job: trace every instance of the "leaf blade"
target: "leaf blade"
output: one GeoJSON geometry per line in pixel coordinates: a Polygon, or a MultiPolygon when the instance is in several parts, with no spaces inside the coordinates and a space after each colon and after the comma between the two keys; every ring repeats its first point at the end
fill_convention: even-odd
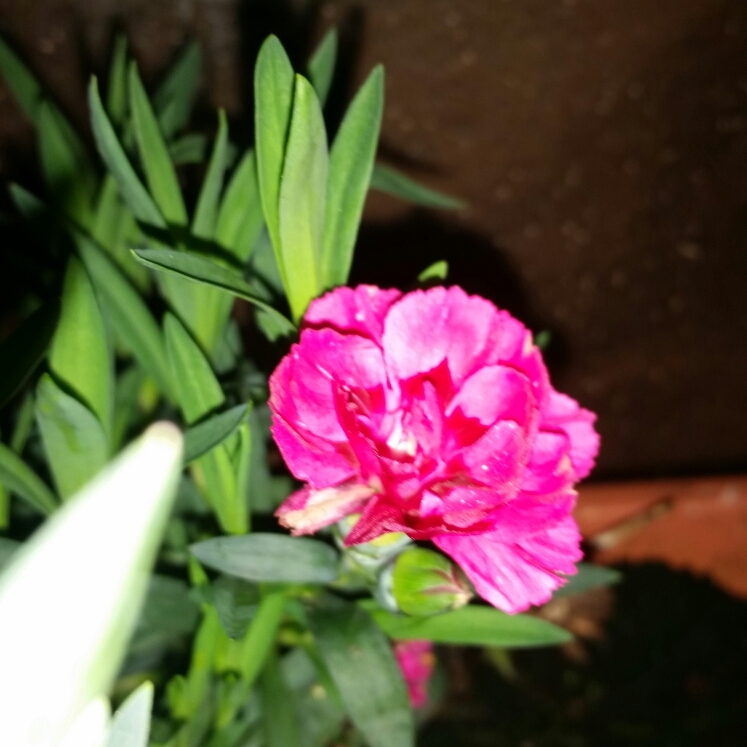
{"type": "Polygon", "coordinates": [[[225,412],[216,415],[189,428],[184,435],[184,461],[187,465],[209,451],[233,434],[244,420],[249,411],[249,407],[245,404],[234,407],[225,412]]]}
{"type": "Polygon", "coordinates": [[[391,167],[377,163],[374,167],[371,179],[370,188],[412,203],[428,207],[447,209],[463,209],[467,204],[459,199],[439,192],[430,188],[423,186],[391,167]]]}
{"type": "Polygon", "coordinates": [[[333,80],[338,47],[338,31],[333,27],[327,32],[310,59],[308,65],[309,80],[312,84],[323,107],[326,102],[333,80]]]}
{"type": "Polygon", "coordinates": [[[58,500],[47,486],[16,453],[0,442],[0,484],[23,499],[35,509],[44,515],[50,515],[59,505],[58,500]]]}
{"type": "Polygon", "coordinates": [[[226,157],[228,138],[228,131],[225,113],[220,109],[218,131],[215,143],[208,167],[198,199],[192,223],[192,233],[200,238],[210,239],[214,237],[217,218],[220,193],[223,181],[223,176],[226,166],[226,157]]]}

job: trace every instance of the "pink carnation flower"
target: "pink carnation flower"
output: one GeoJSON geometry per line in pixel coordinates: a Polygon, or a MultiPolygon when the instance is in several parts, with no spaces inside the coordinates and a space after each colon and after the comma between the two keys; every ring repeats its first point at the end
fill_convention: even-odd
{"type": "Polygon", "coordinates": [[[508,313],[458,287],[440,287],[405,294],[372,286],[340,287],[311,303],[299,339],[270,378],[273,435],[293,475],[307,485],[287,499],[276,514],[295,534],[311,533],[354,512],[362,515],[346,539],[347,545],[367,542],[386,532],[403,532],[417,540],[431,540],[461,566],[483,599],[510,613],[546,601],[581,557],[579,532],[571,514],[575,501],[574,483],[589,473],[599,446],[593,414],[552,388],[540,353],[529,331],[508,313]]]}
{"type": "Polygon", "coordinates": [[[420,708],[426,704],[428,699],[428,683],[435,667],[435,656],[433,652],[433,644],[426,640],[409,640],[396,642],[394,646],[395,655],[407,687],[411,705],[415,708],[420,708]]]}

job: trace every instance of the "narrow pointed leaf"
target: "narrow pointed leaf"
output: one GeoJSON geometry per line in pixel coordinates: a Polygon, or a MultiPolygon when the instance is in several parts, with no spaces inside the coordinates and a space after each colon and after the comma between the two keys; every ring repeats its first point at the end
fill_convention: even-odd
{"type": "Polygon", "coordinates": [[[263,44],[258,55],[254,76],[255,104],[255,128],[258,180],[265,219],[282,276],[285,277],[285,269],[282,262],[279,214],[279,200],[286,144],[290,127],[293,104],[295,79],[292,66],[279,40],[271,35],[263,44]]]}
{"type": "Polygon", "coordinates": [[[333,28],[328,31],[310,59],[308,66],[309,79],[315,90],[322,106],[325,104],[333,81],[338,45],[337,29],[333,28]]]}
{"type": "Polygon", "coordinates": [[[137,220],[159,227],[165,227],[164,219],[155,203],[137,175],[128,158],[105,111],[99,95],[97,80],[93,77],[89,87],[89,105],[91,112],[91,122],[98,150],[106,166],[115,179],[123,199],[137,220]]]}
{"type": "Polygon", "coordinates": [[[299,726],[288,686],[284,679],[276,648],[274,646],[268,655],[260,678],[259,687],[262,705],[263,729],[266,747],[299,747],[300,743],[299,734],[299,726]]]}
{"type": "Polygon", "coordinates": [[[36,220],[46,212],[46,206],[42,200],[19,184],[11,182],[8,186],[8,191],[12,201],[19,212],[23,217],[30,221],[36,220]]]}
{"type": "Polygon", "coordinates": [[[258,295],[250,285],[234,272],[206,258],[184,252],[161,249],[135,249],[134,254],[146,266],[218,288],[244,299],[271,315],[286,335],[292,334],[295,330],[293,324],[258,295]]]}
{"type": "Polygon", "coordinates": [[[189,133],[169,143],[169,154],[172,162],[175,166],[184,164],[195,163],[201,163],[207,159],[210,152],[209,140],[205,135],[198,133],[189,133]]]}
{"type": "Polygon", "coordinates": [[[242,537],[217,537],[192,545],[190,550],[200,562],[214,569],[249,581],[311,583],[324,584],[335,580],[338,572],[338,554],[332,547],[318,540],[307,538],[295,538],[285,535],[256,532],[242,537]]]}
{"type": "Polygon", "coordinates": [[[124,35],[118,34],[114,41],[108,81],[106,101],[106,108],[112,124],[121,132],[124,126],[127,107],[128,94],[127,89],[127,40],[124,35]]]}
{"type": "Polygon", "coordinates": [[[383,67],[376,66],[350,105],[334,141],[330,154],[323,246],[321,258],[321,277],[323,288],[346,284],[352,263],[354,248],[366,195],[371,177],[378,141],[383,111],[384,83],[383,67]]]}
{"type": "Polygon", "coordinates": [[[44,305],[29,315],[9,337],[0,344],[0,407],[4,406],[23,385],[44,357],[54,334],[60,317],[60,302],[55,300],[44,305]]]}
{"type": "Polygon", "coordinates": [[[184,435],[184,463],[188,464],[209,451],[233,434],[245,418],[249,410],[248,405],[238,405],[225,412],[213,416],[189,428],[184,435]]]}
{"type": "Polygon", "coordinates": [[[246,261],[260,234],[264,220],[257,176],[257,166],[254,151],[249,150],[243,157],[236,168],[229,182],[219,209],[215,234],[216,241],[241,261],[246,261]]]}
{"type": "Polygon", "coordinates": [[[113,716],[109,733],[105,747],[147,747],[150,727],[154,688],[152,682],[145,682],[128,697],[113,716]]]}
{"type": "Polygon", "coordinates": [[[328,159],[326,131],[319,101],[310,83],[301,76],[296,76],[292,116],[281,180],[278,211],[280,243],[286,291],[295,322],[299,321],[311,300],[318,295],[320,289],[318,272],[324,228],[328,159]]]}
{"type": "Polygon", "coordinates": [[[67,499],[94,477],[108,461],[109,452],[106,434],[101,424],[94,414],[76,399],[60,389],[49,375],[44,374],[37,389],[36,415],[46,456],[59,494],[63,499],[67,499]]]}
{"type": "Polygon", "coordinates": [[[17,101],[26,115],[32,122],[36,123],[38,111],[38,107],[43,95],[40,84],[32,73],[10,47],[6,41],[0,37],[0,72],[17,101]]]}
{"type": "Polygon", "coordinates": [[[156,321],[139,294],[115,265],[92,240],[82,234],[76,234],[76,241],[80,255],[99,295],[103,300],[105,310],[117,332],[127,345],[144,370],[153,378],[161,392],[169,398],[173,399],[170,371],[162,333],[156,321]]]}
{"type": "Polygon", "coordinates": [[[167,222],[182,225],[187,224],[187,215],[178,180],[165,143],[163,135],[139,76],[136,64],[131,61],[128,79],[130,103],[135,134],[141,159],[150,191],[161,213],[167,222]]]}
{"type": "Polygon", "coordinates": [[[35,509],[44,515],[49,515],[58,507],[59,503],[57,499],[49,488],[17,454],[6,446],[0,443],[0,484],[4,487],[24,500],[35,509]]]}
{"type": "Polygon", "coordinates": [[[225,114],[221,109],[219,113],[219,123],[218,132],[209,164],[198,199],[192,224],[192,233],[200,238],[210,239],[214,238],[220,196],[226,164],[226,156],[228,137],[228,131],[225,114]]]}
{"type": "Polygon", "coordinates": [[[421,272],[417,277],[418,283],[426,283],[430,281],[446,280],[449,268],[447,261],[442,260],[434,263],[421,272]]]}
{"type": "Polygon", "coordinates": [[[89,277],[84,267],[75,256],[69,259],[63,287],[61,315],[50,349],[49,362],[51,370],[60,381],[94,412],[107,433],[110,428],[113,411],[114,391],[114,379],[112,355],[103,318],[89,277]]]}
{"type": "Polygon", "coordinates": [[[165,139],[169,140],[188,123],[199,84],[202,60],[201,46],[196,42],[190,42],[178,58],[157,90],[153,98],[153,106],[156,113],[161,131],[165,139]]]}
{"type": "Polygon", "coordinates": [[[427,187],[423,186],[391,167],[380,164],[375,164],[371,179],[370,188],[412,203],[428,207],[447,209],[463,209],[467,204],[460,199],[449,196],[427,187]]]}
{"type": "Polygon", "coordinates": [[[393,614],[378,608],[371,609],[371,613],[377,624],[391,637],[398,640],[423,639],[438,643],[458,645],[494,646],[506,648],[557,645],[572,640],[572,635],[565,630],[537,617],[523,614],[510,615],[494,608],[485,606],[468,606],[442,614],[419,618],[393,614]]]}
{"type": "Polygon", "coordinates": [[[285,593],[281,591],[275,591],[264,596],[241,644],[240,663],[241,673],[248,691],[262,669],[268,655],[275,643],[276,634],[282,618],[286,600],[285,593]]]}
{"type": "Polygon", "coordinates": [[[320,654],[339,692],[349,716],[371,747],[415,747],[414,721],[405,684],[390,643],[368,614],[357,605],[339,600],[332,604],[312,610],[307,618],[320,654]]]}
{"type": "Polygon", "coordinates": [[[37,111],[37,123],[41,164],[46,182],[56,202],[66,214],[82,225],[86,225],[90,222],[97,183],[97,178],[83,143],[66,118],[55,106],[46,100],[42,100],[37,111]]]}
{"type": "Polygon", "coordinates": [[[149,575],[170,511],[181,466],[181,438],[177,429],[167,423],[153,427],[90,485],[50,519],[15,556],[0,578],[0,658],[3,664],[0,680],[0,743],[6,745],[57,744],[90,702],[108,693],[124,655],[127,641],[136,623],[149,575]],[[54,610],[54,624],[50,626],[50,610],[54,610]]]}

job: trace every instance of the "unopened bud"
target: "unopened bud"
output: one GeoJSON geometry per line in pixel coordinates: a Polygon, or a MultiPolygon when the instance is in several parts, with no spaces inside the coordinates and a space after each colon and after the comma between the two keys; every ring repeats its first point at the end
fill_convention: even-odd
{"type": "Polygon", "coordinates": [[[394,564],[392,578],[392,592],[398,608],[407,614],[418,616],[432,615],[461,607],[468,603],[473,595],[469,583],[459,568],[444,556],[434,551],[412,546],[401,553],[394,564]]]}

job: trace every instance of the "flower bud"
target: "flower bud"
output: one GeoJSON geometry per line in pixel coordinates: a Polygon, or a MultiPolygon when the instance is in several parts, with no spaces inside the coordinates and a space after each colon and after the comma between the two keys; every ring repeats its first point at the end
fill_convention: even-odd
{"type": "Polygon", "coordinates": [[[355,525],[360,516],[359,513],[345,517],[336,524],[335,538],[346,559],[359,566],[375,576],[383,566],[387,563],[412,541],[406,535],[398,532],[394,533],[386,533],[369,542],[348,546],[344,546],[344,539],[355,525]]]}
{"type": "Polygon", "coordinates": [[[401,553],[394,564],[392,578],[392,590],[394,598],[399,609],[407,614],[419,616],[432,615],[465,606],[473,595],[470,585],[459,568],[444,556],[436,552],[418,547],[411,547],[401,553]]]}

